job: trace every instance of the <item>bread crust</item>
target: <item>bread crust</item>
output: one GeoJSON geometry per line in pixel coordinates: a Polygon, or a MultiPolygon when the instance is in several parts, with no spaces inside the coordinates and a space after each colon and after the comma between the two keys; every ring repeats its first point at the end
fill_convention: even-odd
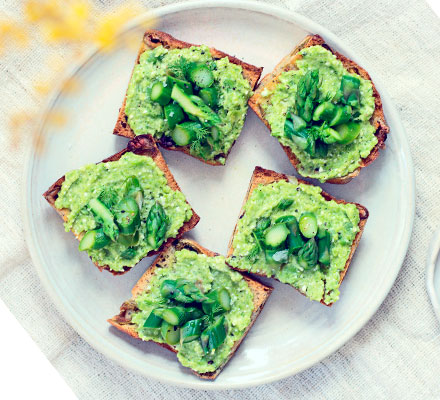
{"type": "MultiPolygon", "coordinates": [[[[314,186],[303,180],[295,177],[280,173],[257,166],[254,170],[239,216],[238,221],[242,218],[245,212],[245,205],[253,191],[261,184],[264,185],[268,185],[281,180],[288,181],[297,181],[303,184],[314,186]]],[[[366,223],[369,215],[367,208],[357,203],[350,203],[332,196],[324,191],[322,191],[321,194],[327,202],[333,200],[339,204],[354,204],[359,211],[360,220],[358,225],[359,231],[354,238],[349,256],[343,269],[340,274],[339,286],[340,286],[346,274],[355,251],[359,243],[366,223]]],[[[227,257],[231,257],[234,251],[233,242],[235,236],[237,232],[238,222],[236,223],[228,247],[227,257]]],[[[324,299],[321,299],[321,303],[327,306],[331,306],[333,303],[328,304],[324,302],[324,299]]],[[[267,277],[267,275],[253,272],[252,274],[267,277]]],[[[247,271],[238,268],[232,267],[235,269],[241,271],[247,271]]],[[[296,288],[301,294],[305,294],[296,288]]],[[[270,278],[276,279],[274,276],[270,278]]]]}
{"type": "MultiPolygon", "coordinates": [[[[154,275],[157,268],[162,268],[166,266],[174,260],[174,252],[185,248],[210,257],[218,256],[219,254],[211,251],[203,247],[194,241],[188,239],[174,240],[172,246],[165,250],[157,257],[155,261],[139,280],[132,290],[132,299],[123,303],[120,309],[120,313],[107,321],[119,330],[126,333],[132,337],[140,339],[136,331],[136,325],[130,322],[130,314],[136,310],[136,305],[135,298],[145,291],[154,275]]],[[[223,364],[213,372],[199,373],[191,369],[194,374],[203,379],[214,380],[232,357],[253,325],[264,306],[273,289],[253,279],[246,274],[242,274],[253,294],[253,300],[254,306],[250,322],[243,336],[235,342],[230,354],[223,364]]],[[[153,342],[175,353],[179,352],[176,348],[167,344],[153,342]]]]}
{"type": "MultiPolygon", "coordinates": [[[[260,105],[264,102],[261,92],[266,88],[270,90],[276,86],[279,76],[283,72],[295,69],[296,61],[303,57],[299,54],[302,49],[316,45],[320,45],[334,54],[348,71],[359,75],[363,78],[372,82],[373,95],[375,102],[375,108],[370,121],[376,128],[375,135],[378,139],[377,143],[366,158],[362,158],[360,166],[354,171],[345,176],[326,180],[326,182],[336,184],[344,184],[349,182],[359,174],[361,169],[372,163],[379,155],[379,150],[385,148],[385,141],[389,132],[389,127],[386,122],[383,110],[382,102],[379,94],[367,71],[351,60],[327,45],[322,37],[318,35],[309,35],[290,53],[279,62],[272,72],[268,74],[261,80],[259,85],[254,94],[249,101],[249,105],[270,131],[271,128],[268,122],[264,117],[264,113],[260,105]]],[[[285,146],[280,143],[289,160],[296,169],[300,162],[289,146],[285,146]]]]}
{"type": "MultiPolygon", "coordinates": [[[[129,142],[126,148],[100,162],[107,162],[118,161],[124,153],[131,152],[137,154],[151,157],[154,161],[157,167],[161,169],[165,176],[168,184],[173,191],[181,191],[157,146],[153,138],[149,135],[140,135],[129,142]]],[[[62,185],[65,180],[65,176],[62,176],[42,195],[47,201],[66,222],[70,209],[56,209],[55,203],[62,185]]],[[[149,257],[159,253],[170,246],[174,239],[182,237],[183,234],[196,226],[200,219],[193,209],[191,209],[193,214],[191,218],[181,226],[176,237],[170,238],[162,244],[158,250],[151,251],[144,257],[149,257]]],[[[124,267],[124,271],[114,271],[110,269],[108,265],[101,265],[94,263],[100,271],[107,270],[114,275],[122,275],[134,267],[124,267]]],[[[83,233],[75,235],[78,240],[81,240],[83,233]]]]}
{"type": "MultiPolygon", "coordinates": [[[[179,40],[164,32],[153,30],[147,30],[144,35],[142,44],[136,60],[135,65],[139,64],[139,59],[142,53],[147,50],[153,49],[159,46],[162,46],[168,49],[177,49],[188,48],[196,45],[179,40]]],[[[214,48],[210,48],[211,55],[215,59],[219,59],[227,57],[231,63],[241,66],[242,68],[243,77],[250,83],[251,89],[254,89],[261,75],[263,68],[258,67],[244,62],[233,56],[227,54],[214,48]]],[[[117,122],[113,131],[113,134],[126,137],[130,139],[136,137],[133,131],[129,126],[125,112],[126,100],[126,94],[120,109],[117,122]]],[[[215,165],[224,165],[217,160],[221,157],[226,158],[234,145],[232,144],[227,154],[220,154],[213,160],[205,160],[190,154],[189,146],[178,146],[170,145],[169,142],[158,140],[160,145],[168,150],[179,151],[198,159],[206,164],[215,165]]]]}

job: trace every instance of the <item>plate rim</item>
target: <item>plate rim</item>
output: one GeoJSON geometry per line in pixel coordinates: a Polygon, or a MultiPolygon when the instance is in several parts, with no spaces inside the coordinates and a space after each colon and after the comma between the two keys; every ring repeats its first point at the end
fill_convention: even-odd
{"type": "Polygon", "coordinates": [[[436,290],[434,281],[437,267],[437,260],[439,256],[440,252],[440,227],[433,234],[428,250],[426,262],[426,276],[425,281],[428,293],[435,315],[440,322],[440,301],[439,296],[436,290]]]}
{"type": "MultiPolygon", "coordinates": [[[[81,337],[96,350],[123,367],[157,381],[180,387],[207,390],[240,389],[261,385],[281,380],[303,371],[320,362],[335,352],[361,330],[366,323],[372,318],[389,293],[401,268],[408,249],[414,222],[415,210],[415,177],[412,159],[404,128],[397,110],[380,80],[375,77],[374,68],[369,68],[369,64],[352,52],[349,47],[328,29],[297,13],[278,6],[246,0],[235,1],[231,0],[197,0],[154,8],[148,13],[139,16],[129,22],[124,30],[128,30],[152,15],[159,17],[195,9],[212,8],[226,8],[259,12],[294,24],[310,32],[321,34],[330,44],[334,44],[349,57],[356,60],[367,69],[381,89],[381,96],[387,107],[387,115],[393,115],[395,130],[401,132],[401,139],[399,148],[405,154],[407,182],[405,182],[407,191],[406,214],[407,223],[404,227],[402,234],[403,240],[400,244],[394,270],[388,282],[382,285],[383,289],[377,294],[376,301],[370,302],[368,308],[347,331],[316,354],[311,354],[308,360],[278,375],[269,375],[256,381],[233,383],[224,383],[217,381],[202,381],[179,379],[168,379],[157,372],[147,371],[136,364],[130,363],[125,352],[123,357],[117,357],[118,347],[108,342],[102,343],[98,336],[81,323],[74,312],[52,284],[44,266],[44,258],[39,255],[40,250],[34,242],[31,225],[32,216],[29,207],[22,207],[22,215],[24,222],[25,239],[33,262],[42,283],[54,304],[63,317],[81,337]]],[[[33,159],[33,148],[29,146],[23,171],[22,203],[27,205],[31,197],[31,166],[33,159]]],[[[63,78],[49,97],[41,112],[37,131],[40,136],[44,127],[45,116],[60,95],[59,89],[64,81],[63,78]]],[[[75,65],[65,74],[65,78],[72,76],[97,53],[98,49],[92,49],[75,65]]]]}

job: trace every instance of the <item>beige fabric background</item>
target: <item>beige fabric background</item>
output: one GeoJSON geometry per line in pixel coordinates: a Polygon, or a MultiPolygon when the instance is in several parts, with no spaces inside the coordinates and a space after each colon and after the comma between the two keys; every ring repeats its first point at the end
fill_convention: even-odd
{"type": "MultiPolygon", "coordinates": [[[[425,289],[425,260],[429,240],[440,219],[439,193],[440,181],[439,161],[440,93],[440,21],[422,0],[403,1],[327,0],[266,0],[272,3],[300,13],[325,26],[350,45],[358,55],[367,58],[399,109],[409,140],[414,161],[417,185],[417,206],[414,230],[408,254],[398,278],[389,295],[374,317],[356,337],[323,362],[296,376],[271,384],[240,391],[210,392],[180,389],[160,384],[127,371],[95,351],[62,319],[41,285],[25,245],[20,210],[22,166],[24,162],[24,145],[11,150],[6,129],[0,134],[0,222],[0,296],[69,384],[80,399],[232,399],[337,399],[440,399],[440,326],[434,316],[425,289]]],[[[7,112],[20,110],[24,105],[31,110],[38,110],[42,101],[30,90],[34,81],[45,71],[42,61],[49,54],[43,47],[37,51],[0,58],[0,128],[5,126],[7,112]]],[[[18,17],[21,9],[18,2],[0,0],[0,10],[13,17],[18,17]]],[[[173,1],[143,1],[148,7],[157,7],[173,1]]],[[[101,0],[97,4],[104,8],[112,2],[101,0]]],[[[66,54],[61,47],[56,54],[66,54]]]]}

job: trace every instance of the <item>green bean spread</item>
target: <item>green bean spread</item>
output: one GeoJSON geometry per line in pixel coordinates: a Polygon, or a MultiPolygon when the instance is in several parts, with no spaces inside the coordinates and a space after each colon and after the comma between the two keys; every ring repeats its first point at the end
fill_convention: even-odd
{"type": "Polygon", "coordinates": [[[329,305],[339,299],[339,288],[340,274],[344,269],[354,239],[359,229],[359,211],[354,204],[339,204],[332,200],[327,202],[321,194],[322,190],[318,187],[295,182],[279,181],[268,185],[260,185],[251,194],[245,205],[243,217],[239,221],[233,243],[233,254],[227,261],[234,267],[275,278],[296,288],[312,300],[323,301],[329,305]]]}
{"type": "Polygon", "coordinates": [[[132,315],[131,322],[136,324],[139,337],[144,340],[170,344],[178,350],[177,356],[182,365],[201,373],[213,371],[225,362],[230,354],[234,343],[242,337],[251,321],[253,309],[253,295],[247,283],[241,274],[232,270],[226,263],[223,256],[211,257],[184,249],[175,252],[173,261],[165,267],[156,269],[146,291],[135,299],[139,311],[132,315]]]}
{"type": "Polygon", "coordinates": [[[262,91],[263,100],[261,104],[265,117],[271,128],[271,134],[277,138],[281,144],[288,147],[292,150],[299,162],[297,169],[301,175],[322,181],[347,175],[359,167],[362,159],[368,156],[377,143],[374,126],[370,121],[375,108],[372,83],[356,74],[347,71],[337,57],[322,46],[313,46],[300,51],[301,58],[296,62],[296,69],[282,72],[273,90],[266,89],[262,91]]]}
{"type": "Polygon", "coordinates": [[[191,218],[192,211],[183,194],[170,188],[163,173],[156,165],[151,157],[136,155],[128,151],[118,161],[87,165],[79,169],[67,173],[55,204],[58,209],[69,209],[65,226],[66,231],[72,230],[76,234],[84,233],[78,249],[87,252],[94,262],[101,266],[108,265],[111,271],[123,271],[125,267],[132,267],[150,251],[158,249],[164,241],[171,237],[175,237],[183,224],[191,218]]]}

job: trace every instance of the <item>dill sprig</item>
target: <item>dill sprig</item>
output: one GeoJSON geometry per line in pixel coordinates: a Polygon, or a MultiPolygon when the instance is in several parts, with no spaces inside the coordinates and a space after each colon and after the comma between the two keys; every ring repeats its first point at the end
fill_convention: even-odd
{"type": "Polygon", "coordinates": [[[205,127],[199,126],[194,128],[194,131],[196,138],[191,144],[191,150],[196,153],[201,153],[203,145],[203,143],[206,139],[209,134],[209,130],[205,127]]]}
{"type": "Polygon", "coordinates": [[[190,69],[193,63],[188,61],[185,57],[179,57],[179,59],[173,64],[168,67],[168,70],[176,77],[180,79],[184,79],[185,80],[190,69]]]}
{"type": "Polygon", "coordinates": [[[260,249],[258,245],[255,245],[246,256],[246,259],[251,262],[255,262],[256,257],[259,255],[260,251],[260,249]]]}
{"type": "Polygon", "coordinates": [[[199,127],[195,129],[196,138],[201,141],[205,140],[209,133],[209,130],[205,127],[199,127]]]}

